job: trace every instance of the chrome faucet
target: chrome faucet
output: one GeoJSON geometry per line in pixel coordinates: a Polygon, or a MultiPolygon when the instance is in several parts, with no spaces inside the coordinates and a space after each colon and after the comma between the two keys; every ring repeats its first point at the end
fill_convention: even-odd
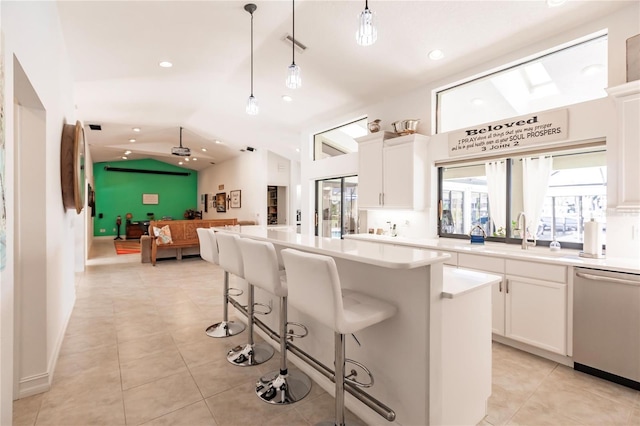
{"type": "Polygon", "coordinates": [[[529,242],[527,238],[527,229],[526,216],[524,212],[520,212],[516,220],[518,228],[520,231],[522,242],[521,248],[524,250],[527,250],[529,246],[536,246],[536,241],[535,234],[533,242],[529,242]]]}

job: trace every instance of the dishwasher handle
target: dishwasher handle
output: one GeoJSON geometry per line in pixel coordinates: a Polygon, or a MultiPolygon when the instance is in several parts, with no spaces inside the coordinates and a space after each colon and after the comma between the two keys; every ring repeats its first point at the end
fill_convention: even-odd
{"type": "Polygon", "coordinates": [[[590,274],[581,272],[576,272],[576,276],[589,280],[599,281],[603,281],[616,283],[629,285],[640,286],[640,281],[635,281],[612,277],[607,276],[590,274]]]}

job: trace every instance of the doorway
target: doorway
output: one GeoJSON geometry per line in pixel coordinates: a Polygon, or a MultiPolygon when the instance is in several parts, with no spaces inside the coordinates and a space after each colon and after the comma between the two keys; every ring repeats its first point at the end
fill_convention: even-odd
{"type": "Polygon", "coordinates": [[[287,186],[267,186],[267,225],[273,226],[276,225],[287,225],[287,204],[288,206],[287,197],[287,186]]]}
{"type": "Polygon", "coordinates": [[[316,235],[321,237],[338,238],[343,238],[344,235],[358,233],[358,221],[358,180],[357,176],[347,176],[316,181],[316,235]]]}

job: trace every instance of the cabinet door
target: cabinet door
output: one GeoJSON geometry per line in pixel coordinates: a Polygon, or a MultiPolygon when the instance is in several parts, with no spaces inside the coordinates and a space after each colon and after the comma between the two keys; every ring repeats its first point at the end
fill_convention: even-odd
{"type": "MultiPolygon", "coordinates": [[[[640,145],[638,141],[640,137],[640,128],[638,124],[638,117],[640,113],[640,81],[633,81],[607,90],[613,98],[616,104],[618,139],[612,150],[617,159],[616,165],[617,179],[616,203],[617,207],[625,209],[640,210],[640,186],[636,183],[640,182],[640,169],[637,164],[640,159],[640,145]]],[[[612,201],[608,199],[609,204],[612,201]]]]}
{"type": "Polygon", "coordinates": [[[358,144],[358,151],[359,164],[358,179],[358,198],[359,208],[377,207],[381,207],[382,183],[382,169],[383,159],[382,140],[378,140],[358,144]]]}
{"type": "Polygon", "coordinates": [[[496,283],[492,286],[492,333],[504,336],[505,334],[505,291],[504,280],[500,281],[502,282],[496,283]]]}
{"type": "Polygon", "coordinates": [[[526,343],[559,354],[566,355],[566,349],[567,285],[522,277],[508,276],[505,287],[506,293],[506,337],[526,343]]]}
{"type": "Polygon", "coordinates": [[[414,183],[414,172],[413,143],[406,143],[384,148],[383,157],[383,204],[385,208],[413,209],[414,183]]]}
{"type": "Polygon", "coordinates": [[[637,164],[640,159],[640,128],[638,125],[638,118],[640,115],[640,94],[636,93],[621,100],[620,104],[619,119],[619,127],[620,137],[618,151],[619,149],[619,160],[617,164],[620,166],[618,198],[618,205],[622,207],[629,207],[638,210],[640,210],[640,178],[640,169],[637,164]]]}

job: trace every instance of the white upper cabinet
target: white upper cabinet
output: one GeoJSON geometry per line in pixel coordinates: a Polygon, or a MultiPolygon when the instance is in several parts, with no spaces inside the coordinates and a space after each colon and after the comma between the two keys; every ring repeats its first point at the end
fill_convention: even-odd
{"type": "Polygon", "coordinates": [[[358,138],[359,171],[358,176],[359,208],[368,208],[411,209],[420,210],[425,208],[426,174],[428,166],[426,162],[427,144],[428,139],[425,135],[414,134],[401,136],[388,132],[380,132],[358,138]]]}
{"type": "Polygon", "coordinates": [[[639,122],[640,118],[640,81],[635,81],[623,85],[608,89],[609,96],[614,100],[616,106],[617,130],[616,168],[610,172],[616,173],[617,187],[616,195],[617,199],[616,208],[640,211],[640,166],[640,127],[639,122]]]}

